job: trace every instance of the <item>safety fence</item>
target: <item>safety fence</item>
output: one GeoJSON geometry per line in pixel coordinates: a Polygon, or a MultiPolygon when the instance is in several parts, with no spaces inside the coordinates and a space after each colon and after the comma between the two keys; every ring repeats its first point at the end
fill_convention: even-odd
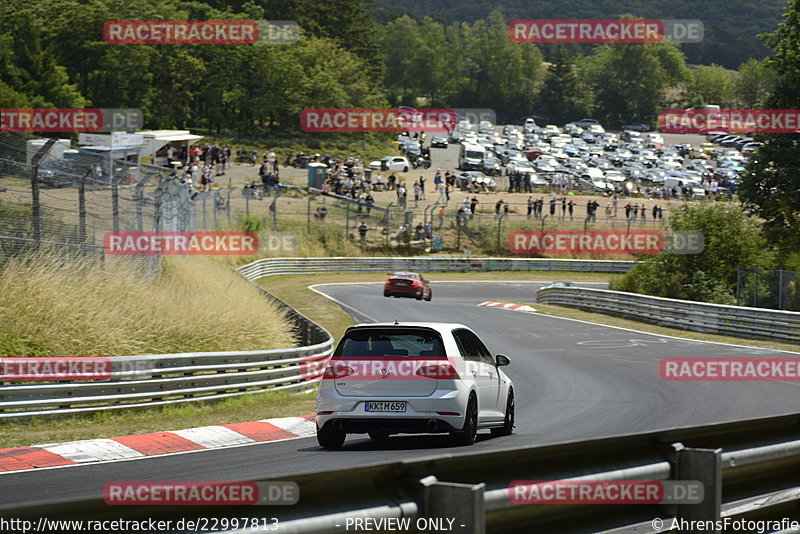
{"type": "Polygon", "coordinates": [[[796,343],[800,343],[800,312],[794,312],[724,305],[673,299],[599,289],[573,288],[543,288],[537,292],[537,301],[548,304],[554,304],[633,318],[660,325],[702,332],[796,343]]]}
{"type": "Polygon", "coordinates": [[[634,261],[524,258],[445,257],[304,257],[300,258],[269,258],[258,260],[237,269],[247,280],[254,280],[264,277],[284,274],[327,273],[347,273],[393,271],[448,272],[532,271],[608,272],[626,272],[634,265],[634,261]]]}
{"type": "Polygon", "coordinates": [[[236,396],[283,389],[302,390],[308,389],[321,378],[322,370],[333,352],[333,338],[328,331],[264,290],[265,297],[272,300],[287,313],[301,347],[255,351],[182,353],[176,354],[112,357],[111,379],[101,381],[4,383],[0,389],[0,421],[19,421],[33,417],[56,416],[214,400],[236,396]]]}
{"type": "MultiPolygon", "coordinates": [[[[406,461],[387,461],[369,465],[256,480],[260,482],[290,480],[299,486],[299,502],[291,506],[272,506],[267,513],[261,506],[196,507],[144,505],[125,509],[126,519],[237,518],[239,525],[249,525],[245,518],[276,517],[280,532],[314,534],[346,532],[368,519],[376,531],[392,531],[378,526],[407,520],[414,527],[434,524],[433,520],[459,526],[450,530],[467,534],[547,532],[570,533],[634,533],[719,531],[723,529],[672,529],[676,521],[729,521],[740,532],[791,532],[767,526],[788,518],[798,520],[800,445],[797,435],[800,414],[662,430],[560,444],[528,446],[472,453],[462,449],[406,461]],[[608,504],[530,500],[520,496],[511,487],[524,481],[662,481],[689,481],[702,488],[701,498],[689,503],[675,495],[657,502],[608,504]]],[[[94,518],[120,512],[97,498],[65,502],[45,502],[12,510],[17,518],[94,518]]],[[[263,532],[262,527],[223,531],[232,534],[263,532]]],[[[415,528],[393,530],[413,533],[415,528]]]]}

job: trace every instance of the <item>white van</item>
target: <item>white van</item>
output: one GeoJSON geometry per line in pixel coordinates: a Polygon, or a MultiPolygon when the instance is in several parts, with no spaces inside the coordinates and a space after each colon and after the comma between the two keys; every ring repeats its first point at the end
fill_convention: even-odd
{"type": "Polygon", "coordinates": [[[482,167],[483,160],[486,156],[486,147],[476,144],[465,143],[461,145],[459,156],[459,170],[480,170],[482,167]]]}

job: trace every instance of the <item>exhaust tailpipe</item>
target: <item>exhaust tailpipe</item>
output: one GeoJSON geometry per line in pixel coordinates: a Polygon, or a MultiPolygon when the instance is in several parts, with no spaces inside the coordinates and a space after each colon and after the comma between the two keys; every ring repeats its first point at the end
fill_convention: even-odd
{"type": "Polygon", "coordinates": [[[438,422],[435,420],[428,420],[427,423],[427,428],[432,431],[433,431],[437,430],[438,426],[438,422]]]}
{"type": "Polygon", "coordinates": [[[343,429],[343,424],[341,420],[336,420],[332,423],[332,427],[333,429],[338,431],[343,429]]]}

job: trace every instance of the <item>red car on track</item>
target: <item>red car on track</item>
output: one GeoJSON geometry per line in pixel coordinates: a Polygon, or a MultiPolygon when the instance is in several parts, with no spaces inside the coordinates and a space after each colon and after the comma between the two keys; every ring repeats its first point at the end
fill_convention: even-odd
{"type": "Polygon", "coordinates": [[[419,273],[403,272],[392,273],[385,283],[384,288],[384,297],[407,297],[422,300],[430,301],[432,296],[432,292],[428,282],[419,273]]]}

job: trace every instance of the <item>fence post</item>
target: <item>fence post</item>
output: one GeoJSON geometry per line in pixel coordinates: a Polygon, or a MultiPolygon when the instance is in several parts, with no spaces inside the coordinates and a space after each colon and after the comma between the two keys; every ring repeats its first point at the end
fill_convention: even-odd
{"type": "Polygon", "coordinates": [[[36,249],[39,247],[42,237],[41,224],[41,214],[40,195],[38,174],[39,162],[50,150],[57,140],[49,139],[37,152],[32,159],[31,179],[32,197],[32,215],[33,237],[34,241],[33,248],[36,249]]]}
{"type": "Polygon", "coordinates": [[[86,254],[87,227],[86,222],[86,209],[85,186],[86,179],[93,169],[91,165],[88,171],[82,174],[79,180],[78,196],[79,226],[79,236],[80,250],[82,255],[86,254]]]}
{"type": "Polygon", "coordinates": [[[229,187],[228,189],[226,201],[226,210],[228,225],[230,225],[231,215],[231,208],[230,204],[231,200],[231,195],[235,188],[233,187],[229,187]]]}
{"type": "Polygon", "coordinates": [[[119,232],[120,213],[119,208],[119,203],[118,184],[114,177],[113,168],[110,177],[111,183],[112,205],[112,228],[115,233],[119,232]]]}
{"type": "MultiPolygon", "coordinates": [[[[698,481],[702,484],[704,496],[703,501],[697,504],[678,504],[676,517],[696,525],[701,525],[705,522],[721,520],[722,486],[722,449],[686,448],[680,442],[673,444],[676,453],[676,459],[674,473],[674,480],[690,481],[698,481]]],[[[687,534],[704,534],[710,531],[688,529],[687,534]]],[[[719,529],[709,532],[720,533],[719,529]]]]}
{"type": "Polygon", "coordinates": [[[432,475],[419,480],[424,487],[423,516],[429,519],[437,519],[443,521],[439,528],[429,528],[428,531],[439,530],[450,530],[457,531],[461,534],[486,534],[486,515],[484,498],[485,488],[485,483],[471,484],[444,482],[439,481],[432,475]]]}

